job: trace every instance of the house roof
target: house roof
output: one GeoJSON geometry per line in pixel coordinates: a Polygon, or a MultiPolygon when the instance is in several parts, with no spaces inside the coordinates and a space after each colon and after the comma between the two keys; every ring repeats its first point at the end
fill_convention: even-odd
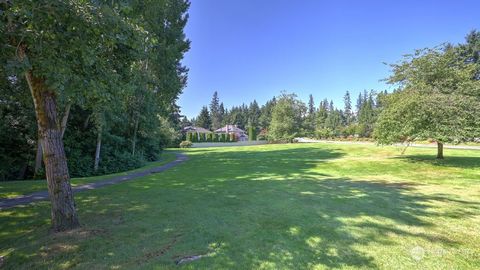
{"type": "Polygon", "coordinates": [[[191,132],[206,133],[211,133],[211,131],[206,129],[202,127],[190,126],[188,126],[183,128],[183,131],[187,132],[191,132]]]}
{"type": "Polygon", "coordinates": [[[226,126],[225,126],[216,130],[215,131],[215,132],[220,133],[226,133],[226,129],[228,128],[228,132],[241,133],[245,133],[245,131],[239,128],[235,125],[228,125],[226,126]]]}

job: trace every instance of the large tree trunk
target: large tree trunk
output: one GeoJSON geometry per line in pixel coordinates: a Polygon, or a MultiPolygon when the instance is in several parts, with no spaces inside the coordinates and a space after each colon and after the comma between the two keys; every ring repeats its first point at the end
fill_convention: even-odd
{"type": "MultiPolygon", "coordinates": [[[[39,174],[39,172],[42,167],[42,139],[39,134],[37,142],[37,149],[36,154],[34,174],[35,176],[39,174]]],[[[68,119],[70,111],[71,105],[72,104],[68,103],[65,109],[65,112],[62,118],[61,125],[61,138],[63,139],[66,128],[66,126],[68,119]]]]}
{"type": "Polygon", "coordinates": [[[444,158],[443,153],[443,143],[439,142],[437,142],[437,159],[442,159],[444,158]]]}
{"type": "Polygon", "coordinates": [[[74,201],[63,143],[61,126],[58,121],[56,98],[54,92],[48,89],[43,78],[34,77],[32,70],[26,71],[26,79],[32,94],[40,137],[42,141],[42,149],[44,161],[50,201],[52,205],[51,212],[51,216],[52,226],[54,231],[63,231],[78,227],[79,223],[75,207],[74,201]]]}
{"type": "Polygon", "coordinates": [[[95,173],[98,170],[100,158],[101,147],[102,135],[102,129],[101,125],[98,129],[97,138],[96,150],[95,154],[94,169],[95,173]]]}

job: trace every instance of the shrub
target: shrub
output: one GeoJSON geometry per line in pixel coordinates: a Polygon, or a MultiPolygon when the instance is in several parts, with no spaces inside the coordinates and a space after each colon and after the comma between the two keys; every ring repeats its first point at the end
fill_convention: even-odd
{"type": "Polygon", "coordinates": [[[207,140],[208,142],[212,142],[213,140],[213,133],[208,133],[207,136],[207,140]]]}
{"type": "Polygon", "coordinates": [[[188,148],[192,147],[193,143],[189,141],[183,141],[179,144],[180,148],[188,148]]]}
{"type": "Polygon", "coordinates": [[[230,136],[229,141],[231,142],[235,142],[236,140],[236,135],[233,133],[228,134],[230,135],[229,138],[230,136]]]}
{"type": "Polygon", "coordinates": [[[254,126],[250,126],[248,129],[248,137],[249,141],[255,141],[256,139],[256,132],[255,128],[252,127],[254,126]]]}
{"type": "Polygon", "coordinates": [[[187,132],[186,137],[186,141],[188,141],[192,142],[193,138],[193,136],[192,132],[187,132]]]}
{"type": "Polygon", "coordinates": [[[221,142],[226,142],[227,141],[226,138],[226,134],[225,133],[221,133],[221,142]]]}
{"type": "Polygon", "coordinates": [[[213,137],[214,135],[213,140],[215,142],[219,142],[220,141],[220,137],[219,134],[215,133],[214,133],[213,137]]]}

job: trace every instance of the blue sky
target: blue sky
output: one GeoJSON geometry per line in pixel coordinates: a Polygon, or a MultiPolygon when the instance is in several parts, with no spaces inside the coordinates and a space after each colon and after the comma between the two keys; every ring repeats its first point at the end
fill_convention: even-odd
{"type": "Polygon", "coordinates": [[[187,53],[183,62],[190,69],[188,83],[178,102],[184,114],[191,118],[198,114],[202,105],[208,105],[214,91],[218,91],[220,99],[228,107],[257,100],[261,104],[284,90],[296,93],[302,100],[307,101],[308,95],[312,93],[317,104],[325,97],[333,100],[337,106],[343,106],[342,96],[348,89],[354,98],[365,89],[383,90],[392,88],[379,80],[388,76],[390,68],[382,62],[392,63],[398,61],[402,55],[410,53],[415,49],[435,46],[445,42],[460,43],[471,29],[480,29],[480,1],[452,0],[447,1],[419,0],[386,1],[374,0],[352,1],[290,0],[191,0],[190,17],[186,30],[187,37],[191,40],[191,50],[187,53]]]}

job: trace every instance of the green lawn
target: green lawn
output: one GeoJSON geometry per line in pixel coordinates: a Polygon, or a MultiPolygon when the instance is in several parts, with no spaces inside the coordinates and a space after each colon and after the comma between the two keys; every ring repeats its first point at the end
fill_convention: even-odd
{"type": "MultiPolygon", "coordinates": [[[[0,199],[8,198],[12,198],[21,195],[23,195],[38,191],[47,190],[47,184],[44,178],[43,180],[30,180],[8,181],[0,181],[0,199]]],[[[164,151],[161,156],[161,160],[154,162],[150,162],[145,166],[141,168],[127,172],[123,172],[107,175],[88,177],[72,178],[71,181],[72,186],[76,186],[103,180],[107,177],[111,177],[120,175],[124,175],[131,172],[144,170],[162,165],[170,162],[175,160],[176,156],[174,152],[170,151],[164,151]]]]}
{"type": "Polygon", "coordinates": [[[49,234],[49,202],[44,202],[0,212],[0,255],[5,256],[5,269],[73,268],[84,269],[326,269],[332,268],[351,269],[480,269],[480,151],[456,150],[445,150],[446,159],[442,162],[434,159],[436,149],[408,149],[406,156],[399,156],[400,148],[368,145],[347,145],[319,143],[195,149],[186,151],[190,158],[187,162],[162,173],[92,191],[79,193],[75,196],[82,228],[69,233],[49,234]],[[206,255],[200,259],[177,266],[175,262],[181,258],[192,255],[206,255]]]}

